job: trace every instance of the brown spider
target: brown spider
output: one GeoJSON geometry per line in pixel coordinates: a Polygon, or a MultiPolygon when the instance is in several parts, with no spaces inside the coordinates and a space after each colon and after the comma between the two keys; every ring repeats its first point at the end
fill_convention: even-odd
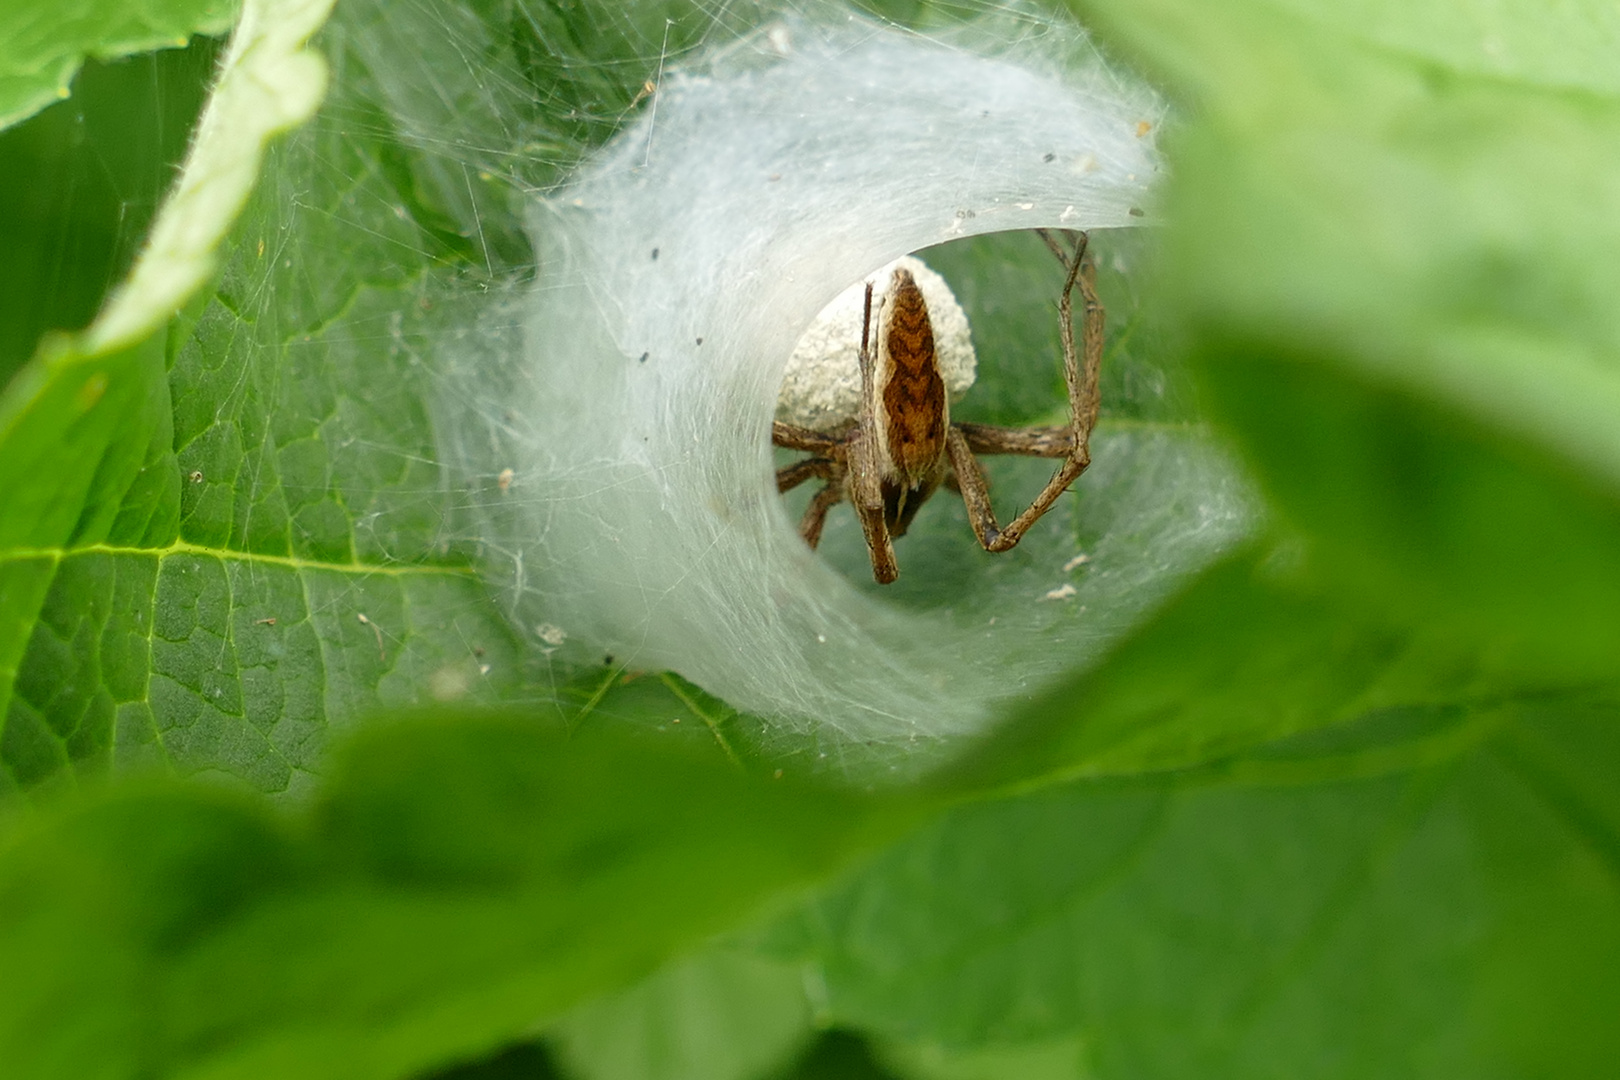
{"type": "Polygon", "coordinates": [[[827,481],[811,500],[798,528],[807,545],[816,549],[828,510],[846,499],[852,503],[863,530],[876,581],[887,585],[899,576],[892,541],[906,532],[918,509],[942,483],[961,494],[974,532],[984,550],[997,553],[1012,548],[1090,463],[1089,440],[1099,409],[1098,380],[1103,341],[1104,310],[1095,290],[1095,269],[1085,233],[1064,232],[1070,251],[1047,230],[1036,230],[1067,272],[1059,303],[1061,340],[1071,416],[1069,425],[1015,429],[949,421],[947,395],[935,361],[934,335],[924,299],[909,270],[895,269],[887,298],[878,306],[876,355],[871,347],[873,284],[866,283],[860,361],[863,405],[858,419],[842,433],[828,434],[779,422],[773,424],[773,444],[812,455],[777,471],[777,490],[784,493],[815,477],[827,481]],[[1032,504],[1005,527],[999,526],[991,508],[987,483],[975,453],[1062,458],[1062,463],[1032,504]],[[1083,366],[1075,352],[1071,295],[1077,283],[1083,296],[1083,366]]]}

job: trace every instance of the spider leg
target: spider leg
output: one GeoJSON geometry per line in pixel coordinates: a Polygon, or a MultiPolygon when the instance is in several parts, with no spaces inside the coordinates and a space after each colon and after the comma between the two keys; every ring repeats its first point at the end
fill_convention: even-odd
{"type": "Polygon", "coordinates": [[[808,451],[820,456],[830,456],[842,445],[844,438],[839,435],[833,435],[787,424],[773,420],[772,441],[774,445],[794,450],[808,451]]]}
{"type": "Polygon", "coordinates": [[[1001,531],[995,519],[990,503],[987,481],[965,435],[955,424],[947,432],[947,449],[957,490],[961,495],[968,513],[970,524],[982,547],[987,550],[997,550],[992,546],[1000,539],[1001,531]]]}
{"type": "Polygon", "coordinates": [[[800,535],[811,550],[815,550],[818,546],[825,520],[829,511],[845,498],[843,483],[835,480],[829,482],[816,493],[807,507],[799,526],[800,535]]]}
{"type": "Polygon", "coordinates": [[[891,538],[885,519],[885,507],[879,471],[870,435],[870,417],[864,417],[860,430],[849,441],[849,497],[862,527],[873,568],[875,580],[883,584],[891,583],[899,575],[891,538]]]}
{"type": "Polygon", "coordinates": [[[877,457],[873,399],[874,375],[870,344],[873,286],[869,281],[865,288],[862,337],[859,355],[863,406],[856,428],[847,438],[848,495],[863,529],[875,580],[881,584],[891,583],[899,576],[891,538],[886,522],[881,470],[877,457]]]}
{"type": "Polygon", "coordinates": [[[1099,380],[1105,313],[1095,288],[1095,266],[1088,253],[1086,234],[1080,234],[1072,261],[1064,257],[1060,246],[1043,230],[1042,237],[1069,268],[1059,305],[1060,327],[1071,416],[1070,428],[1032,428],[1022,432],[979,425],[953,425],[947,440],[947,450],[977,537],[987,551],[998,552],[1010,549],[1090,464],[1089,441],[1099,410],[1099,380]],[[987,485],[973,452],[976,441],[981,452],[1004,452],[1065,459],[1033,502],[1006,527],[998,528],[989,503],[987,485]],[[1082,362],[1075,350],[1071,296],[1077,283],[1083,298],[1082,362]]]}
{"type": "Polygon", "coordinates": [[[955,425],[966,439],[968,448],[976,454],[998,454],[1054,458],[1067,457],[1074,447],[1073,430],[1070,426],[1031,427],[1018,429],[964,422],[955,425]]]}
{"type": "Polygon", "coordinates": [[[1052,230],[1042,228],[1034,230],[1047,247],[1063,266],[1066,272],[1070,267],[1071,262],[1084,253],[1088,235],[1071,230],[1058,230],[1060,234],[1069,241],[1072,251],[1065,251],[1062,245],[1056,238],[1052,230]]]}
{"type": "Polygon", "coordinates": [[[779,494],[788,492],[810,479],[819,478],[829,480],[836,480],[840,467],[832,458],[810,457],[778,469],[776,473],[776,481],[779,494]]]}

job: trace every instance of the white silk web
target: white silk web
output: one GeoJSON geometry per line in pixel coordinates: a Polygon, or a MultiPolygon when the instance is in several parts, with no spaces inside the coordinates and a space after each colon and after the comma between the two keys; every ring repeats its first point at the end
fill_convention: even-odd
{"type": "MultiPolygon", "coordinates": [[[[453,454],[469,471],[501,476],[504,495],[478,526],[493,572],[504,578],[514,619],[574,660],[673,670],[766,722],[761,734],[779,751],[813,753],[853,772],[914,769],[932,757],[919,751],[981,728],[995,709],[1094,653],[1242,530],[1247,500],[1195,437],[1119,432],[1112,460],[1100,442],[1085,509],[1051,514],[1013,558],[980,553],[963,524],[959,557],[974,560],[962,588],[993,581],[971,604],[909,610],[805,548],[773,483],[769,428],[786,359],[818,311],[851,283],[900,255],[962,236],[1039,227],[1096,230],[1136,225],[1160,165],[1151,141],[1163,108],[1152,91],[1109,70],[1074,26],[1024,16],[985,19],[933,38],[857,19],[786,19],[663,78],[654,103],[564,189],[536,201],[529,217],[539,274],[518,306],[524,328],[521,354],[503,359],[469,349],[454,395],[453,454]],[[1203,492],[1173,508],[1153,504],[1164,469],[1179,470],[1177,488],[1203,492]],[[1109,531],[1133,537],[1131,551],[1109,549],[1109,531]],[[1088,556],[1077,557],[1076,532],[1098,537],[1088,556]],[[1088,589],[1114,598],[1087,616],[1088,589]],[[1065,585],[1088,557],[1087,578],[1065,585]],[[1138,452],[1153,442],[1150,468],[1138,452]]],[[[899,545],[902,579],[924,553],[899,545]]],[[[1052,263],[1052,301],[1062,282],[1052,263]]]]}

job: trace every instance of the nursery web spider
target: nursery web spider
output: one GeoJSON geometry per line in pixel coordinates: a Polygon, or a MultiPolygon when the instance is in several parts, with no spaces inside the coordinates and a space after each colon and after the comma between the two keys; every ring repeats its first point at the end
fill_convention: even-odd
{"type": "Polygon", "coordinates": [[[826,481],[810,503],[800,523],[799,533],[813,550],[818,544],[827,512],[843,500],[851,501],[862,527],[876,581],[887,585],[899,576],[892,539],[904,535],[921,505],[943,484],[962,495],[977,541],[989,552],[1008,551],[1090,464],[1089,441],[1099,410],[1098,378],[1103,344],[1104,312],[1095,289],[1095,267],[1085,233],[1036,231],[1064,267],[1065,281],[1058,305],[1064,368],[1071,418],[1066,426],[1015,428],[949,421],[948,398],[935,361],[934,334],[924,299],[909,270],[897,268],[876,314],[876,344],[873,348],[873,283],[866,283],[860,356],[862,407],[858,418],[844,432],[828,434],[775,421],[773,444],[812,455],[776,471],[778,492],[786,492],[813,478],[826,481]],[[997,521],[990,504],[988,485],[975,454],[1009,454],[1062,459],[1061,465],[1031,504],[1003,528],[997,521]],[[1071,295],[1078,284],[1083,300],[1082,349],[1076,356],[1071,295]]]}

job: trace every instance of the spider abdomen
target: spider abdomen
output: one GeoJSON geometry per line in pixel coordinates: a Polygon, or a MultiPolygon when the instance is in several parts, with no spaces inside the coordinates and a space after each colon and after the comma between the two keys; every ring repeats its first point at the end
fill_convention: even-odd
{"type": "Polygon", "coordinates": [[[895,269],[892,284],[879,318],[873,409],[879,434],[884,479],[898,483],[899,489],[931,489],[938,482],[944,466],[948,410],[948,396],[936,362],[933,331],[924,297],[908,269],[895,269]]]}
{"type": "MultiPolygon", "coordinates": [[[[873,280],[861,284],[859,417],[837,431],[783,421],[782,412],[795,416],[785,385],[771,433],[773,445],[809,452],[812,456],[776,470],[777,489],[783,493],[814,477],[827,481],[810,502],[800,523],[800,534],[812,550],[817,546],[828,511],[843,500],[852,503],[863,533],[876,582],[887,585],[898,578],[893,539],[906,532],[919,507],[945,482],[962,496],[971,527],[983,550],[994,553],[1012,549],[1032,524],[1042,517],[1090,464],[1088,441],[1098,413],[1098,375],[1103,351],[1103,312],[1086,234],[1036,230],[1067,274],[1058,305],[1064,377],[1069,399],[1071,422],[1061,427],[1013,429],[981,424],[950,424],[947,392],[935,346],[935,328],[924,296],[909,268],[894,266],[888,289],[880,294],[873,280]],[[978,453],[1018,454],[1063,460],[1036,498],[1005,527],[997,522],[978,453]],[[1072,292],[1078,286],[1084,301],[1083,358],[1076,353],[1072,321],[1072,292]]],[[[951,342],[949,311],[961,312],[948,302],[942,341],[951,342]]],[[[822,410],[810,409],[813,420],[824,421],[822,410]]],[[[916,262],[926,281],[933,273],[916,262]]]]}

